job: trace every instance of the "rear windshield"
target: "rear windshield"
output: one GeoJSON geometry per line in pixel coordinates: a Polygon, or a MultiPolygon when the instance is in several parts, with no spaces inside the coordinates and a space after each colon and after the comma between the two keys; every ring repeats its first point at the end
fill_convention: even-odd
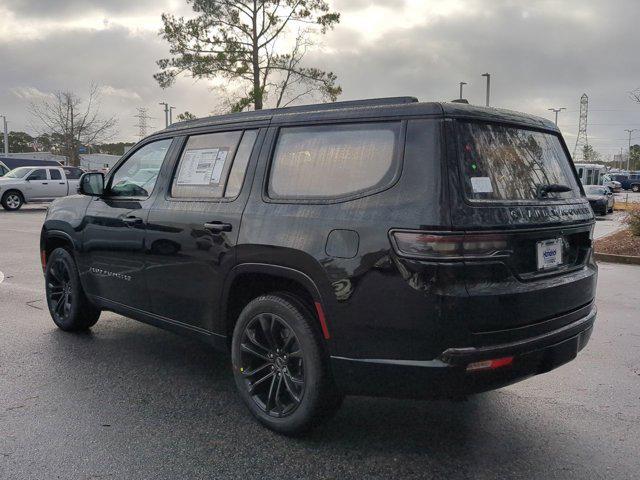
{"type": "Polygon", "coordinates": [[[514,201],[533,200],[542,198],[555,199],[573,198],[580,195],[578,186],[559,138],[553,134],[518,128],[490,124],[470,123],[459,123],[459,128],[462,168],[466,197],[472,200],[514,201]],[[545,185],[557,184],[569,187],[572,191],[556,193],[541,193],[545,185]]]}
{"type": "Polygon", "coordinates": [[[605,187],[595,186],[586,186],[584,187],[586,195],[605,195],[607,194],[609,190],[605,187]]]}

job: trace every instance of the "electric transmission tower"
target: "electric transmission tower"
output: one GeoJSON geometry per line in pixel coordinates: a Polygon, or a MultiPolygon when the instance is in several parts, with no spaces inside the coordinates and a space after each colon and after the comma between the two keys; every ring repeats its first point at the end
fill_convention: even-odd
{"type": "Polygon", "coordinates": [[[580,106],[579,127],[576,142],[573,153],[574,160],[577,159],[577,154],[579,154],[580,158],[584,160],[584,156],[583,151],[584,147],[588,145],[587,127],[588,121],[588,97],[585,92],[581,97],[580,102],[580,106]]]}
{"type": "Polygon", "coordinates": [[[141,139],[147,136],[149,125],[148,120],[152,118],[148,115],[148,108],[140,107],[136,109],[138,113],[133,117],[138,118],[138,122],[136,126],[139,130],[139,135],[140,139],[141,139]]]}

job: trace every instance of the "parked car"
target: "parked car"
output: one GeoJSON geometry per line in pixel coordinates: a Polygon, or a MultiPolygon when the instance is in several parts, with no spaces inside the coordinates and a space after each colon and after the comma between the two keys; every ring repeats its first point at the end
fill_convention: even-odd
{"type": "Polygon", "coordinates": [[[78,178],[74,179],[67,176],[67,170],[72,177],[74,170],[67,167],[20,167],[5,174],[0,180],[0,203],[5,210],[19,210],[25,203],[34,202],[44,202],[76,193],[79,182],[78,178]]]}
{"type": "Polygon", "coordinates": [[[86,173],[84,169],[80,167],[64,166],[63,165],[63,170],[68,180],[79,180],[81,176],[85,173],[86,173]]]}
{"type": "Polygon", "coordinates": [[[625,190],[631,190],[634,192],[640,192],[640,174],[636,173],[629,174],[618,174],[613,176],[613,179],[621,183],[621,188],[625,190]]]}
{"type": "Polygon", "coordinates": [[[584,189],[588,200],[594,213],[604,215],[608,213],[612,213],[614,209],[615,203],[613,192],[607,186],[585,186],[584,189]]]}
{"type": "Polygon", "coordinates": [[[141,141],[124,156],[105,178],[100,172],[82,175],[79,195],[57,200],[49,207],[40,237],[48,306],[55,325],[68,332],[89,329],[98,321],[101,310],[113,311],[153,325],[199,338],[230,354],[238,394],[254,416],[269,428],[287,435],[302,432],[336,411],[345,394],[421,398],[448,398],[495,389],[553,369],[573,359],[588,342],[596,316],[595,299],[597,268],[592,256],[593,215],[559,130],[548,120],[523,114],[460,104],[420,103],[410,97],[317,105],[227,115],[176,124],[141,141]],[[160,173],[143,188],[130,180],[140,170],[154,168],[160,173]]]}
{"type": "Polygon", "coordinates": [[[609,174],[606,174],[602,176],[602,185],[609,188],[612,192],[617,193],[621,192],[622,190],[622,186],[621,182],[618,181],[613,178],[613,175],[609,174]]]}

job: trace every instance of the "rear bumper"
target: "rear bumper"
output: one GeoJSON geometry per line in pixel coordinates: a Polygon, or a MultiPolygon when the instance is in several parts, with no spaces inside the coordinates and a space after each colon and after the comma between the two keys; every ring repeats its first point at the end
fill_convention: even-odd
{"type": "Polygon", "coordinates": [[[409,398],[436,398],[461,396],[496,389],[554,369],[574,359],[587,344],[592,333],[597,311],[594,305],[587,315],[561,328],[533,337],[514,342],[481,347],[459,348],[449,348],[434,360],[422,361],[378,359],[358,359],[339,357],[331,357],[334,376],[339,387],[345,394],[409,398]],[[468,364],[480,361],[513,356],[512,364],[497,369],[468,372],[466,368],[468,364]]]}

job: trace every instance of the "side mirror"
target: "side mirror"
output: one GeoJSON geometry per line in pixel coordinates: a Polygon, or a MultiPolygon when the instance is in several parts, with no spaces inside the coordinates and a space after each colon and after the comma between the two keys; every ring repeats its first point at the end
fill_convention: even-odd
{"type": "Polygon", "coordinates": [[[103,195],[104,191],[104,175],[101,173],[91,172],[93,173],[84,173],[80,178],[78,189],[78,193],[83,195],[94,196],[99,196],[103,195]]]}

